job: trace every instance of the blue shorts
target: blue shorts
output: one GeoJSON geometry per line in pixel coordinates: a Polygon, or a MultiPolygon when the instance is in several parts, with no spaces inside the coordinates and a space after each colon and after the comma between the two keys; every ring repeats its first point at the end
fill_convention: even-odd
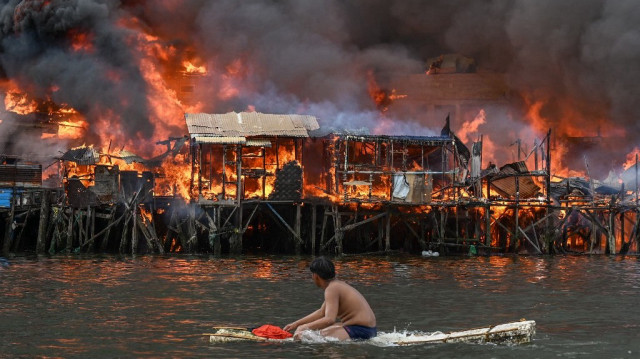
{"type": "Polygon", "coordinates": [[[369,327],[357,325],[350,325],[348,326],[344,326],[344,328],[352,340],[353,339],[368,339],[377,336],[377,327],[369,327]]]}

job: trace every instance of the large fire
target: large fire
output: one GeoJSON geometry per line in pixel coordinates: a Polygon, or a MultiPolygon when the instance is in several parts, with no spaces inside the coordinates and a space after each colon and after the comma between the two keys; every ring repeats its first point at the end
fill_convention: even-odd
{"type": "MultiPolygon", "coordinates": [[[[247,8],[219,8],[206,2],[199,8],[169,0],[155,2],[139,1],[111,9],[100,2],[92,3],[96,8],[86,13],[73,2],[51,1],[25,1],[2,10],[13,11],[12,22],[6,24],[6,38],[18,44],[33,40],[33,58],[16,56],[0,85],[6,111],[19,115],[39,114],[44,122],[57,128],[39,134],[39,138],[60,140],[72,147],[88,142],[109,156],[113,149],[125,148],[147,159],[161,154],[165,149],[156,142],[187,134],[183,113],[216,112],[265,107],[282,112],[300,112],[333,102],[356,107],[356,111],[376,109],[382,114],[366,124],[378,133],[392,129],[398,120],[385,117],[385,113],[399,100],[415,100],[393,88],[387,89],[380,86],[376,77],[378,70],[409,70],[424,74],[424,69],[417,69],[406,53],[394,47],[379,48],[368,43],[342,45],[354,34],[315,28],[302,20],[300,29],[314,28],[313,33],[289,31],[281,38],[276,26],[255,26],[262,44],[247,33],[225,32],[226,27],[241,24],[265,24],[246,14],[247,8]],[[210,16],[221,15],[230,22],[219,26],[220,33],[210,32],[209,23],[217,25],[217,21],[202,22],[201,10],[214,10],[206,13],[210,16]],[[164,17],[155,14],[177,14],[168,25],[164,17]],[[362,93],[370,97],[365,105],[358,102],[362,93]],[[63,8],[68,10],[68,21],[62,21],[63,8]],[[304,40],[311,41],[299,47],[293,45],[304,40]],[[352,96],[343,101],[343,91],[352,96]],[[304,57],[304,64],[294,61],[304,57]]],[[[623,126],[614,126],[605,109],[599,109],[586,126],[582,119],[586,107],[577,100],[553,98],[553,94],[527,93],[519,88],[524,104],[524,119],[515,119],[526,125],[526,129],[505,135],[501,129],[491,129],[493,120],[480,105],[460,109],[463,114],[453,130],[468,147],[482,136],[482,168],[504,159],[504,152],[510,152],[512,161],[525,158],[532,169],[539,164],[529,164],[544,148],[553,147],[552,172],[557,177],[587,176],[586,166],[570,168],[564,159],[571,154],[565,138],[623,136],[627,134],[623,126]],[[555,132],[551,143],[541,143],[549,128],[555,132]],[[506,138],[519,146],[506,149],[498,142],[506,138]]],[[[138,170],[151,170],[169,183],[160,182],[158,193],[191,197],[191,183],[197,183],[211,193],[219,191],[225,179],[194,175],[184,153],[176,157],[168,157],[156,168],[139,166],[138,170]]],[[[243,184],[246,197],[267,196],[273,191],[274,176],[266,176],[264,180],[246,180],[243,184]]],[[[357,197],[383,196],[384,186],[379,183],[365,184],[354,181],[350,195],[357,197]]],[[[266,5],[278,25],[287,26],[288,15],[266,5]]],[[[278,154],[280,164],[294,160],[291,149],[281,148],[278,154]]],[[[275,149],[270,149],[265,156],[267,164],[274,163],[275,149]]],[[[231,180],[237,175],[230,167],[224,169],[224,177],[231,180]]],[[[443,119],[439,118],[426,125],[431,129],[440,127],[443,119]]],[[[309,186],[308,193],[325,193],[316,186],[309,186]]],[[[627,158],[625,169],[632,165],[636,158],[627,158]]],[[[396,43],[383,35],[385,45],[396,43]]],[[[348,121],[339,125],[359,127],[348,121]]],[[[230,187],[227,196],[238,190],[230,187]]],[[[272,165],[267,172],[276,172],[272,165]]]]}

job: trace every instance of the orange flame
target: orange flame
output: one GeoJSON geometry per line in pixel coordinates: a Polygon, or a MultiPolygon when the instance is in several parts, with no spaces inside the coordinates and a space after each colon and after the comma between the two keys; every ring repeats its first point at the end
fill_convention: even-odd
{"type": "Polygon", "coordinates": [[[207,73],[206,67],[204,65],[200,66],[198,66],[194,65],[191,61],[185,61],[187,60],[183,61],[183,65],[186,73],[193,74],[199,74],[203,75],[207,73]]]}

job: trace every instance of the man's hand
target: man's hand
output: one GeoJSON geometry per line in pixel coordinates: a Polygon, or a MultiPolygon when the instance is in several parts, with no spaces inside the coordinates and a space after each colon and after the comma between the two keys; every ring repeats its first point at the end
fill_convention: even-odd
{"type": "Polygon", "coordinates": [[[297,328],[293,336],[294,340],[301,340],[302,331],[309,330],[308,324],[307,326],[306,324],[298,327],[297,328]]]}
{"type": "Polygon", "coordinates": [[[293,322],[293,323],[288,324],[285,326],[284,326],[283,330],[290,332],[294,330],[298,327],[296,323],[297,322],[293,322]]]}

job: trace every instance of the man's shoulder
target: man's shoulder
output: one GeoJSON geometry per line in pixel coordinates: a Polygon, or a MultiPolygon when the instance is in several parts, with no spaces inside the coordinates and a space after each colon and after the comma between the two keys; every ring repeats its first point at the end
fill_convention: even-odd
{"type": "Polygon", "coordinates": [[[341,280],[340,280],[335,279],[331,281],[327,287],[327,289],[329,289],[337,291],[343,291],[352,289],[353,287],[347,283],[341,280]]]}

